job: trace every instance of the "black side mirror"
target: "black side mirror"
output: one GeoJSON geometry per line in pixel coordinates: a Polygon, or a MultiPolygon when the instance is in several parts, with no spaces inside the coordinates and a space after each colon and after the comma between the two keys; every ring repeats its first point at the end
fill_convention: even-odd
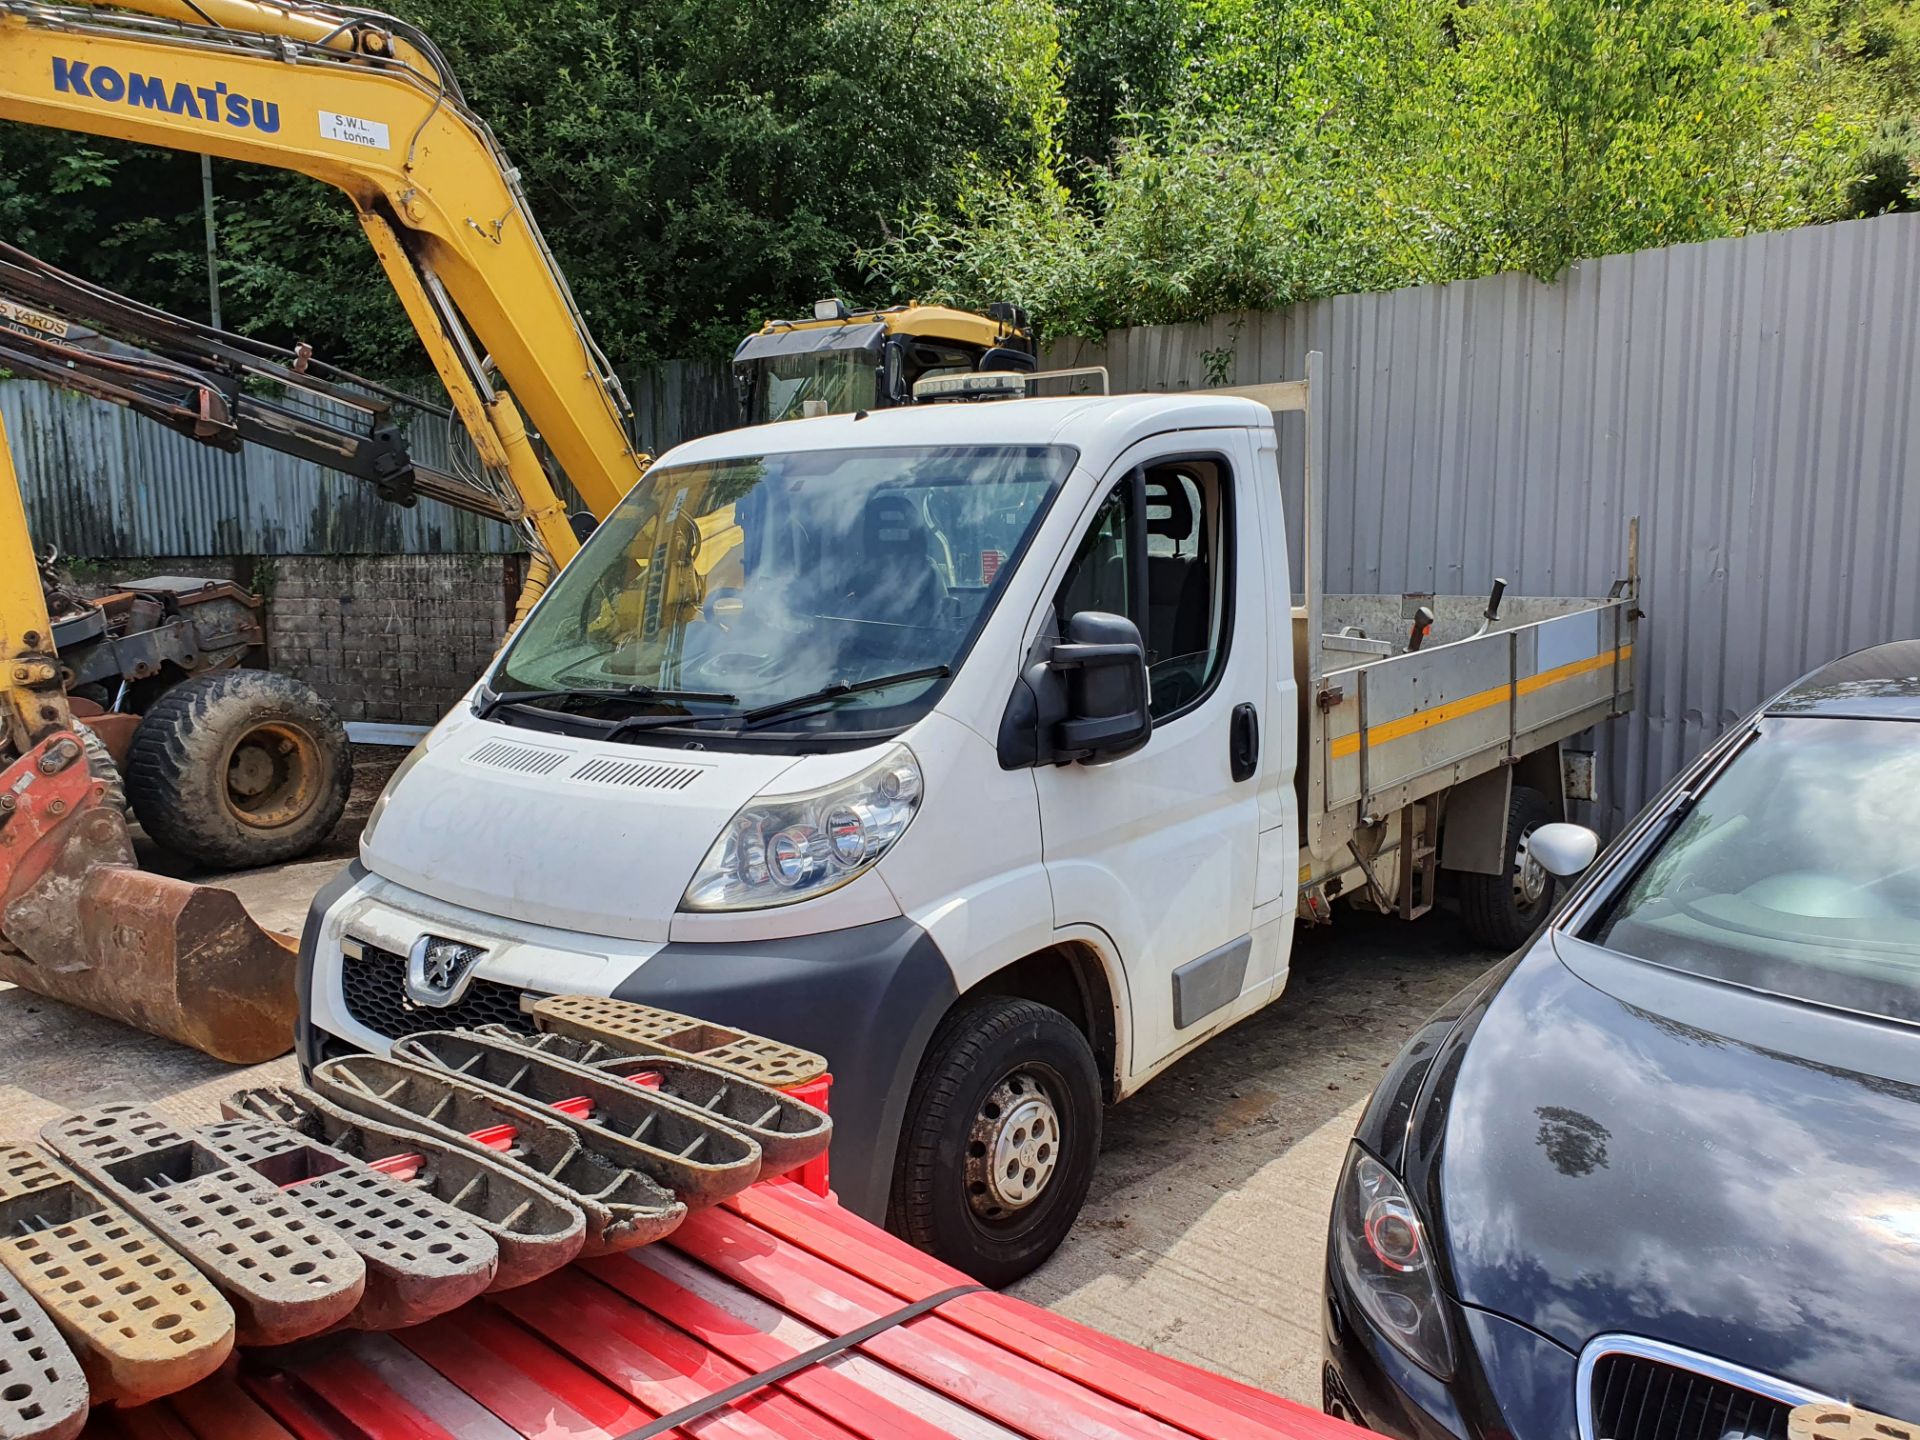
{"type": "Polygon", "coordinates": [[[999,371],[1032,372],[1038,369],[1037,356],[1011,346],[995,346],[984,352],[976,364],[975,371],[999,371]]]}
{"type": "Polygon", "coordinates": [[[1088,610],[1070,618],[1066,635],[1026,670],[1015,690],[1001,724],[998,749],[1002,768],[1114,759],[1144,746],[1151,734],[1150,695],[1144,645],[1137,628],[1128,617],[1088,610]]]}

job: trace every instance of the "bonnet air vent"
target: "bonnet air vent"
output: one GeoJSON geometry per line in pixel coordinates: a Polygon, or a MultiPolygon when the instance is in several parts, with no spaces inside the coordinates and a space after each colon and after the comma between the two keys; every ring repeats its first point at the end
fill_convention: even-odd
{"type": "Polygon", "coordinates": [[[605,758],[589,759],[571,772],[569,778],[581,782],[630,788],[677,791],[685,789],[704,773],[702,767],[652,762],[605,758]]]}
{"type": "Polygon", "coordinates": [[[568,758],[567,752],[496,740],[481,745],[467,757],[469,763],[530,775],[544,775],[550,773],[568,758]]]}

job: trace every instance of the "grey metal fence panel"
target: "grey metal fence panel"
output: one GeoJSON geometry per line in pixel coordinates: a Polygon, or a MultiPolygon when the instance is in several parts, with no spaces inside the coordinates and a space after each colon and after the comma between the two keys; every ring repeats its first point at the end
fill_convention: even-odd
{"type": "MultiPolygon", "coordinates": [[[[29,380],[0,380],[0,400],[36,543],[88,558],[369,553],[502,552],[519,548],[507,527],[424,499],[409,510],[380,500],[371,488],[333,472],[255,446],[233,455],[205,447],[127,410],[29,380]]],[[[445,466],[447,447],[441,421],[419,416],[408,439],[421,462],[445,466]]]]}
{"type": "MultiPolygon", "coordinates": [[[[1622,568],[1627,517],[1643,517],[1639,709],[1602,741],[1604,825],[1617,825],[1727,724],[1794,677],[1849,648],[1920,634],[1920,217],[1908,214],[1582,262],[1552,285],[1519,275],[1314,302],[1283,311],[1114,333],[1101,345],[1056,345],[1050,365],[1107,363],[1118,389],[1204,388],[1210,352],[1229,351],[1234,384],[1298,377],[1309,348],[1326,351],[1330,384],[1328,590],[1477,592],[1503,575],[1515,594],[1599,594],[1622,568]]],[[[1297,469],[1300,446],[1283,435],[1282,462],[1297,469]]]]}
{"type": "MultiPolygon", "coordinates": [[[[330,471],[255,446],[231,455],[195,443],[127,410],[28,380],[0,380],[0,414],[4,414],[36,539],[72,555],[105,558],[154,556],[510,552],[521,544],[509,527],[423,500],[409,510],[382,501],[370,488],[330,471]]],[[[627,376],[638,442],[656,454],[676,443],[738,423],[727,366],[701,361],[672,361],[627,376]]],[[[448,469],[450,448],[445,421],[418,413],[410,417],[408,445],[419,462],[448,469]]]]}

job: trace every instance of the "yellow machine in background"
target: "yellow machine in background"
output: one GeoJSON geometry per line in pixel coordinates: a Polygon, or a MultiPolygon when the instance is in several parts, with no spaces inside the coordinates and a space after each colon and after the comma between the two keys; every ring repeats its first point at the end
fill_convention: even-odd
{"type": "MultiPolygon", "coordinates": [[[[299,171],[347,193],[377,258],[424,346],[478,455],[474,484],[494,497],[496,513],[522,527],[535,558],[522,608],[579,546],[567,512],[529,434],[523,411],[587,508],[604,517],[649,463],[628,437],[628,404],[539,231],[515,172],[428,38],[403,22],[364,9],[232,0],[128,0],[115,8],[12,0],[0,15],[0,118],[299,171]]],[[[140,871],[122,814],[103,802],[69,711],[16,476],[0,435],[0,976],[237,1062],[264,1059],[290,1047],[294,1008],[292,947],[256,926],[231,893],[140,871]]]]}
{"type": "Polygon", "coordinates": [[[750,424],[912,404],[913,383],[932,375],[997,370],[1031,372],[1037,368],[1037,350],[1025,312],[1010,303],[995,303],[982,313],[915,303],[878,310],[851,311],[837,298],[817,302],[812,319],[769,321],[737,346],[732,365],[744,423],[750,424]]]}

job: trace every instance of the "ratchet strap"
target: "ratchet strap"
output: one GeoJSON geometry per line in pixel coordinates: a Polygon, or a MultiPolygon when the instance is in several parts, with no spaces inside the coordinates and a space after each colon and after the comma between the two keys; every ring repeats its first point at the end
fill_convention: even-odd
{"type": "Polygon", "coordinates": [[[696,1420],[860,1344],[892,1328],[924,1315],[961,1296],[984,1291],[988,1287],[972,1283],[949,1288],[882,1316],[764,1370],[749,1376],[621,1436],[617,1440],[650,1440],[696,1420]]]}

